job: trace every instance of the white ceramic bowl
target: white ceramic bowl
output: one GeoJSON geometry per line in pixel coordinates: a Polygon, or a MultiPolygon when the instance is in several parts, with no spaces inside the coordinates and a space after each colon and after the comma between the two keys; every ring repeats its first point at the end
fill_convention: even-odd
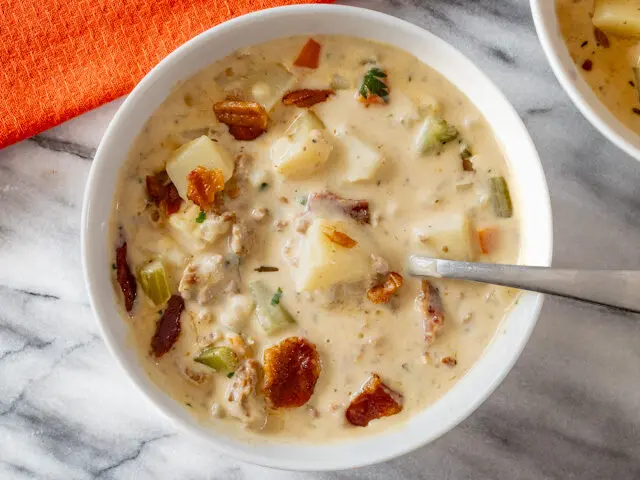
{"type": "Polygon", "coordinates": [[[186,430],[212,443],[216,449],[244,461],[280,468],[302,470],[328,470],[354,467],[383,461],[410,451],[435,439],[465,419],[495,389],[512,367],[523,348],[536,322],[542,303],[542,295],[526,293],[506,319],[495,339],[473,368],[441,399],[403,425],[379,436],[366,436],[352,441],[315,445],[283,443],[246,444],[199,425],[188,412],[154,385],[144,373],[136,353],[126,342],[128,325],[119,315],[114,298],[110,264],[113,246],[108,240],[108,227],[118,173],[136,136],[148,118],[166,97],[176,82],[187,78],[209,64],[241,47],[285,36],[316,34],[342,34],[374,39],[403,48],[444,75],[466,94],[485,116],[503,147],[512,173],[511,188],[515,194],[521,222],[522,241],[521,264],[550,265],[552,249],[552,232],[550,202],[544,175],[534,146],[520,118],[494,85],[464,56],[440,39],[416,26],[393,17],[367,10],[342,6],[308,5],[267,10],[237,18],[201,34],[171,54],[147,75],[127,98],[113,119],[97,151],[88,180],[84,203],[82,227],[82,254],[89,297],[108,347],[138,388],[159,410],[186,430]]]}
{"type": "Polygon", "coordinates": [[[636,159],[640,161],[640,136],[627,127],[614,116],[600,101],[579,72],[570,55],[560,30],[556,13],[555,0],[530,0],[532,13],[536,29],[543,49],[556,77],[575,105],[591,124],[615,145],[636,159]]]}

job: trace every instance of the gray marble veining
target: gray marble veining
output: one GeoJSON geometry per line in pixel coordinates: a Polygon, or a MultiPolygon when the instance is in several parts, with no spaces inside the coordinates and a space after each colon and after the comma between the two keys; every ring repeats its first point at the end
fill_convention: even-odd
{"type": "MultiPolygon", "coordinates": [[[[461,425],[427,447],[385,464],[349,471],[323,474],[282,472],[235,462],[175,429],[137,393],[109,355],[99,335],[84,292],[79,255],[79,232],[82,195],[91,160],[104,129],[121,101],[117,101],[0,152],[0,453],[0,479],[180,478],[185,479],[381,479],[621,479],[640,478],[640,316],[548,298],[534,335],[513,371],[484,405],[461,425]]],[[[555,80],[539,46],[526,0],[356,0],[348,3],[380,10],[410,20],[441,36],[472,58],[500,87],[524,119],[541,154],[552,197],[555,229],[555,266],[640,268],[640,164],[612,146],[582,118],[555,80]]]]}

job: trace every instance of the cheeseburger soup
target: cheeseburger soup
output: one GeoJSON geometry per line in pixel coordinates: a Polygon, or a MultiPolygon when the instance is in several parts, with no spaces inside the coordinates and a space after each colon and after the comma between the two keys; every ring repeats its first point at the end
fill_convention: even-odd
{"type": "Polygon", "coordinates": [[[509,191],[509,170],[488,124],[465,96],[439,74],[401,50],[375,42],[340,36],[281,39],[242,50],[217,62],[178,86],[147,122],[123,167],[113,215],[113,280],[133,341],[152,380],[201,420],[249,438],[273,436],[314,442],[372,433],[402,422],[435,401],[463,376],[483,352],[516,297],[515,290],[457,281],[411,279],[405,272],[406,256],[417,252],[445,258],[516,263],[519,249],[517,206],[509,191]]]}
{"type": "Polygon", "coordinates": [[[585,80],[604,105],[625,125],[640,135],[640,0],[556,0],[557,14],[561,30],[571,56],[585,80]]]}

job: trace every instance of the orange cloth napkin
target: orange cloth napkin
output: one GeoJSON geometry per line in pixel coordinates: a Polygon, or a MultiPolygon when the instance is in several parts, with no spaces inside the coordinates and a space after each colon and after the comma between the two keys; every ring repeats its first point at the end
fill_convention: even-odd
{"type": "Polygon", "coordinates": [[[26,138],[125,94],[158,62],[177,47],[199,33],[230,18],[256,10],[282,5],[305,3],[327,3],[327,0],[0,0],[0,148],[26,138]]]}

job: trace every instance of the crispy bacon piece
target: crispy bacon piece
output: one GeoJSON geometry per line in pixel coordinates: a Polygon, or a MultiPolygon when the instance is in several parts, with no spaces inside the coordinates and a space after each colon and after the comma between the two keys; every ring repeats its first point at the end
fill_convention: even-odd
{"type": "Polygon", "coordinates": [[[307,402],[313,393],[316,382],[321,372],[320,359],[315,345],[304,338],[296,337],[289,337],[264,351],[264,367],[265,373],[264,390],[267,401],[272,408],[290,408],[302,406],[307,402]]]}
{"type": "Polygon", "coordinates": [[[160,358],[170,350],[177,340],[181,331],[181,324],[180,320],[182,312],[184,308],[184,299],[179,295],[172,295],[168,301],[167,306],[164,312],[156,325],[156,331],[152,339],[151,344],[152,352],[156,358],[160,358]]]}
{"type": "Polygon", "coordinates": [[[252,135],[258,136],[258,132],[262,133],[267,130],[268,118],[268,114],[264,107],[257,102],[253,102],[238,100],[225,100],[214,104],[213,109],[218,120],[230,127],[230,133],[235,137],[234,133],[239,136],[248,137],[252,135]],[[231,130],[232,126],[234,128],[233,133],[231,130]],[[236,127],[245,127],[243,128],[235,128],[236,127]]]}
{"type": "Polygon", "coordinates": [[[358,242],[346,234],[335,229],[325,227],[323,229],[323,233],[331,242],[341,246],[345,248],[350,249],[356,246],[358,242]]]}
{"type": "Polygon", "coordinates": [[[483,254],[488,254],[495,250],[498,247],[500,239],[500,233],[499,229],[490,227],[478,230],[478,240],[480,248],[483,254]]]}
{"type": "Polygon", "coordinates": [[[154,201],[155,205],[164,210],[168,216],[177,212],[180,208],[182,201],[175,186],[170,180],[165,170],[154,175],[150,175],[146,177],[146,188],[150,199],[154,201]]]}
{"type": "Polygon", "coordinates": [[[367,292],[367,296],[370,301],[375,304],[385,304],[389,302],[392,295],[403,285],[403,278],[399,273],[393,272],[388,272],[386,278],[383,283],[371,287],[367,292]]]}
{"type": "Polygon", "coordinates": [[[321,46],[319,43],[310,38],[309,38],[305,44],[300,51],[296,59],[294,60],[293,65],[300,67],[303,67],[315,69],[318,68],[321,46]]]}
{"type": "Polygon", "coordinates": [[[425,341],[429,346],[433,341],[437,333],[443,326],[445,319],[445,313],[441,298],[439,294],[439,290],[428,281],[423,279],[421,283],[421,290],[418,296],[419,304],[423,317],[423,323],[425,334],[425,341]]]}
{"type": "Polygon", "coordinates": [[[124,297],[126,311],[130,313],[133,307],[137,291],[137,285],[136,280],[129,267],[127,259],[127,244],[125,241],[121,246],[116,248],[116,276],[124,297]]]}
{"type": "Polygon", "coordinates": [[[187,197],[200,207],[202,211],[208,210],[215,202],[216,194],[224,189],[224,177],[220,169],[215,169],[211,170],[203,167],[198,167],[190,172],[187,177],[188,184],[187,189],[187,197]]]}
{"type": "Polygon", "coordinates": [[[267,130],[257,127],[249,127],[237,125],[229,126],[229,132],[236,140],[243,141],[250,141],[256,139],[261,135],[267,130]]]}
{"type": "Polygon", "coordinates": [[[326,101],[329,97],[335,93],[333,90],[309,89],[300,89],[302,90],[297,90],[287,93],[282,99],[282,103],[287,106],[291,106],[293,105],[302,108],[308,108],[318,103],[326,101]]]}
{"type": "Polygon", "coordinates": [[[351,402],[345,412],[345,416],[348,422],[355,426],[366,427],[372,420],[397,414],[403,409],[402,405],[403,399],[402,395],[394,391],[384,384],[376,373],[373,373],[360,392],[351,402]]]}
{"type": "Polygon", "coordinates": [[[455,367],[457,364],[457,359],[453,356],[446,356],[441,359],[441,363],[449,367],[455,367]]]}
{"type": "Polygon", "coordinates": [[[347,215],[362,224],[369,224],[370,222],[369,204],[368,200],[357,200],[344,198],[329,192],[324,192],[322,193],[315,193],[310,196],[308,203],[308,210],[312,210],[314,205],[323,201],[329,202],[335,205],[347,215]]]}

